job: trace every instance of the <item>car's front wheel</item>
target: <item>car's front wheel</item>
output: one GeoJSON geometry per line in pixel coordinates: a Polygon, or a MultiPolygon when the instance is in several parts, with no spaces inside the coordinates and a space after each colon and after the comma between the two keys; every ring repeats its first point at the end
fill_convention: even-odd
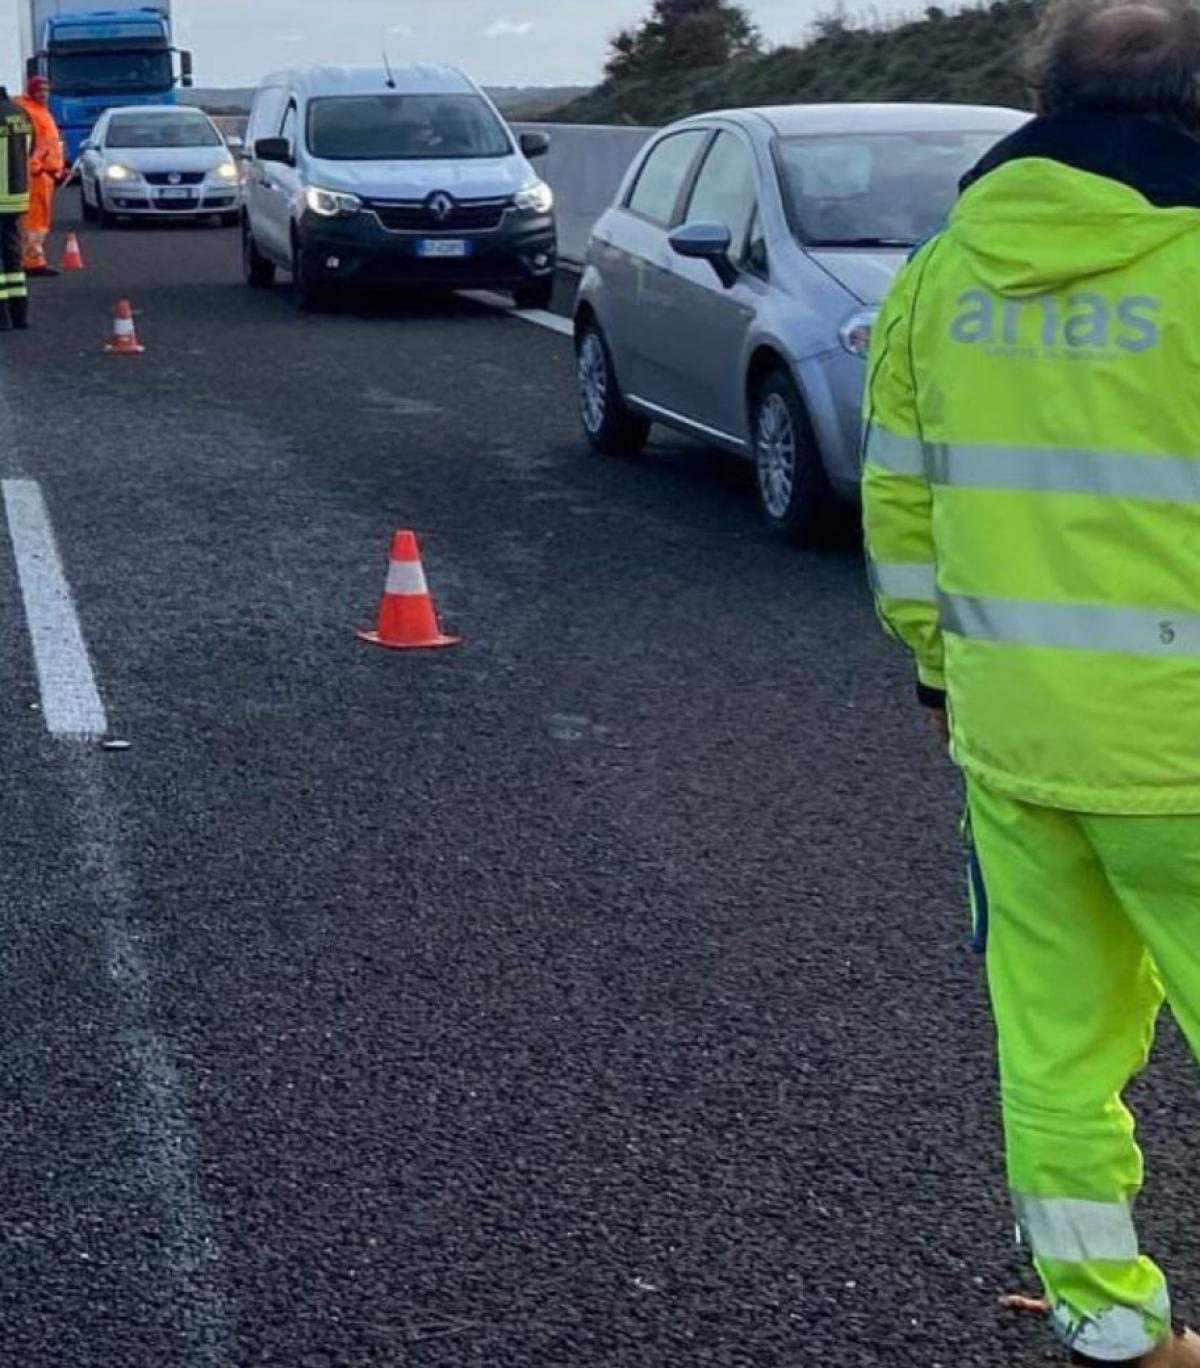
{"type": "Polygon", "coordinates": [[[96,206],[89,200],[86,182],[81,177],[80,186],[81,210],[83,220],[88,223],[95,223],[98,218],[98,212],[96,206]]]}
{"type": "Polygon", "coordinates": [[[274,284],[276,276],[275,264],[260,254],[249,224],[244,222],[242,231],[243,235],[243,264],[245,280],[252,289],[269,290],[274,284]]]}
{"type": "Polygon", "coordinates": [[[759,500],[764,519],[774,532],[792,542],[808,545],[830,530],[833,496],[803,401],[791,376],[780,368],[767,374],[757,386],[753,402],[752,427],[759,500]]]}
{"type": "Polygon", "coordinates": [[[607,343],[595,320],[585,324],[577,339],[577,379],[584,432],[592,448],[604,455],[635,456],[641,453],[649,438],[651,422],[628,409],[621,394],[607,343]]]}

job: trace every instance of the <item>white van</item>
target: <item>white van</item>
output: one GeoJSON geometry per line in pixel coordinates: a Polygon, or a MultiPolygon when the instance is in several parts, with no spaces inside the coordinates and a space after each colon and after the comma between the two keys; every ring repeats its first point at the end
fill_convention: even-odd
{"type": "Polygon", "coordinates": [[[529,163],[550,148],[547,135],[527,132],[517,141],[489,99],[466,75],[450,67],[421,65],[395,68],[309,67],[268,76],[257,92],[248,125],[243,230],[245,275],[252,288],[270,288],[278,267],[291,272],[299,306],[310,309],[351,285],[408,284],[425,288],[490,288],[511,291],[521,307],[546,307],[553,291],[558,256],[553,194],[529,163]]]}

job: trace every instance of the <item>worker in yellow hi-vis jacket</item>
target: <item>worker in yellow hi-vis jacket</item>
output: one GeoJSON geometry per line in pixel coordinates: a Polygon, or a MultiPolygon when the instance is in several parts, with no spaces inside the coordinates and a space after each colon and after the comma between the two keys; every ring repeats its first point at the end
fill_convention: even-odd
{"type": "Polygon", "coordinates": [[[1200,1365],[1200,1337],[1173,1327],[1166,1277],[1140,1249],[1132,1212],[1143,1164],[1121,1093],[1145,1061],[1164,994],[1193,1047],[1200,1053],[1200,393],[1200,12],[1190,0],[1059,0],[1043,19],[1035,72],[1041,115],[992,151],[970,177],[946,230],[920,249],[901,273],[874,326],[866,399],[864,515],[872,581],[882,621],[912,652],[920,695],[966,777],[973,899],[997,1026],[1008,1174],[1020,1230],[1042,1281],[1045,1298],[1009,1300],[1046,1311],[1077,1364],[1200,1365]]]}
{"type": "Polygon", "coordinates": [[[21,221],[29,206],[29,177],[28,168],[32,128],[26,115],[10,98],[6,89],[0,86],[0,332],[28,327],[28,307],[27,286],[23,263],[23,241],[21,221]]]}

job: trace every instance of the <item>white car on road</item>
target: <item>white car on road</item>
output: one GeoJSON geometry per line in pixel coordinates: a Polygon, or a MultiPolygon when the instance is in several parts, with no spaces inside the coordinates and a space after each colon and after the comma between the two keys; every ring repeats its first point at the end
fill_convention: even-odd
{"type": "Polygon", "coordinates": [[[210,117],[198,109],[166,106],[130,106],[106,110],[83,146],[79,165],[84,219],[107,225],[115,216],[174,218],[218,215],[227,226],[239,224],[242,196],[240,167],[221,133],[210,117]]]}

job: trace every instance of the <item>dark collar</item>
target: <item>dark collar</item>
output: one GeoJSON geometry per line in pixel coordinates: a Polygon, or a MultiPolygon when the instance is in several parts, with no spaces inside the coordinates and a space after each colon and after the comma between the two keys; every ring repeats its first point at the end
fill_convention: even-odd
{"type": "Polygon", "coordinates": [[[1137,115],[1102,113],[1052,115],[1033,120],[996,145],[961,182],[964,191],[983,177],[1007,163],[1030,158],[1047,159],[1127,185],[1157,207],[1200,207],[1200,139],[1172,124],[1137,115]]]}

